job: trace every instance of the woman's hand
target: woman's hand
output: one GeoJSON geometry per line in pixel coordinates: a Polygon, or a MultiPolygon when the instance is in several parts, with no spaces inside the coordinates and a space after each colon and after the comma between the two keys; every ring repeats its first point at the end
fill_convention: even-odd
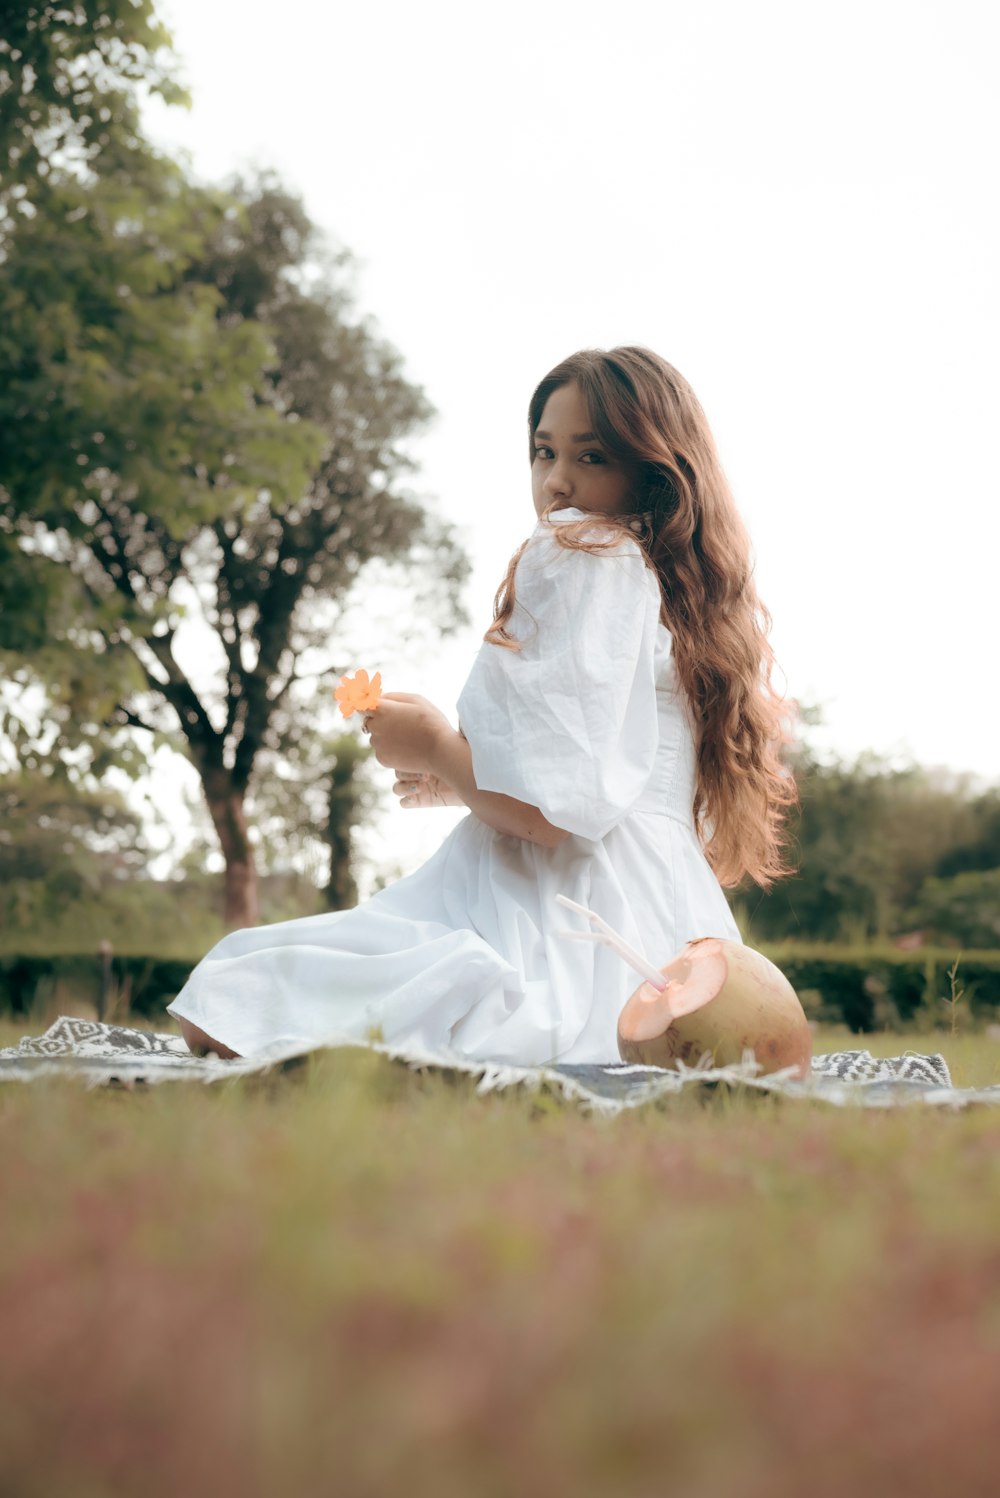
{"type": "Polygon", "coordinates": [[[400,806],[406,808],[425,808],[443,806],[465,806],[464,800],[440,777],[430,772],[396,769],[397,779],[392,788],[394,794],[400,797],[400,806]]]}
{"type": "Polygon", "coordinates": [[[369,733],[372,748],[379,763],[388,767],[407,766],[411,779],[414,773],[434,774],[433,755],[442,738],[455,732],[444,715],[424,697],[412,694],[383,693],[376,710],[365,715],[362,726],[369,733]]]}

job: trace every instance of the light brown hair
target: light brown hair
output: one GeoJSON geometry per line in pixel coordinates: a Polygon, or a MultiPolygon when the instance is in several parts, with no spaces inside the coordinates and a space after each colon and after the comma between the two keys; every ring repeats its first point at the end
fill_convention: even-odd
{"type": "MultiPolygon", "coordinates": [[[[798,871],[782,862],[784,820],[799,798],[793,774],[781,757],[782,746],[796,741],[785,725],[793,719],[796,705],[778,694],[769,682],[775,655],[766,636],[773,621],[753,587],[750,540],[723,473],[706,416],[690,385],[676,369],[645,346],[623,346],[608,351],[585,349],[562,361],[540,381],[529,402],[529,457],[534,462],[535,433],[550,394],[561,386],[576,382],[587,406],[592,430],[612,457],[639,465],[633,511],[609,518],[605,539],[595,539],[592,519],[559,523],[553,531],[560,546],[599,554],[619,545],[623,529],[637,542],[660,583],[662,620],[671,632],[677,676],[699,726],[693,820],[708,860],[722,886],[735,886],[747,875],[766,890],[775,881],[798,871]]],[[[494,602],[494,620],[483,639],[504,648],[520,648],[505,629],[515,605],[514,573],[524,545],[511,560],[494,602]]]]}

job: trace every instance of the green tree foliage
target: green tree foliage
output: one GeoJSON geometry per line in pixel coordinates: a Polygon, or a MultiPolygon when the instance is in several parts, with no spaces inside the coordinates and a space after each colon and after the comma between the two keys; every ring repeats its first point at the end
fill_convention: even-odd
{"type": "Polygon", "coordinates": [[[907,914],[907,923],[922,930],[931,943],[958,943],[967,949],[995,950],[1000,947],[1000,865],[987,869],[971,869],[947,878],[930,878],[925,881],[913,906],[907,914]]]}
{"type": "MultiPolygon", "coordinates": [[[[0,260],[4,259],[7,241],[25,218],[81,209],[62,200],[62,188],[67,180],[85,183],[110,175],[126,181],[151,153],[139,130],[138,90],[144,89],[174,103],[187,103],[187,95],[174,78],[171,36],[155,16],[153,0],[76,0],[72,3],[31,3],[27,0],[0,0],[0,260]]],[[[53,611],[73,608],[73,595],[59,574],[43,574],[25,558],[16,539],[0,525],[0,647],[15,651],[40,649],[53,611]]]]}
{"type": "MultiPolygon", "coordinates": [[[[57,768],[49,771],[16,771],[0,776],[0,954],[96,953],[100,941],[109,940],[115,950],[153,957],[179,956],[191,960],[224,933],[219,879],[196,868],[182,878],[150,879],[149,866],[154,854],[144,823],[118,792],[81,786],[57,768]]],[[[321,909],[322,901],[315,884],[304,876],[286,872],[261,879],[262,917],[274,922],[321,909]]]]}
{"type": "Polygon", "coordinates": [[[33,3],[29,0],[2,0],[0,7],[0,234],[19,213],[30,213],[45,203],[45,185],[52,174],[101,175],[109,158],[145,154],[146,146],[140,133],[137,91],[141,86],[175,104],[188,98],[174,77],[171,37],[155,14],[154,0],[58,0],[54,3],[33,3]]]}
{"type": "Polygon", "coordinates": [[[943,879],[968,871],[986,871],[1000,868],[1000,788],[993,788],[975,797],[968,803],[965,835],[939,859],[934,874],[943,879]]]}
{"type": "Polygon", "coordinates": [[[110,885],[141,873],[148,856],[138,818],[115,792],[85,790],[64,776],[19,772],[0,778],[0,928],[19,929],[58,919],[65,907],[85,901],[110,885]]]}
{"type": "MultiPolygon", "coordinates": [[[[895,769],[874,753],[861,754],[854,763],[821,760],[808,745],[801,745],[793,762],[802,800],[791,827],[794,839],[789,852],[800,871],[768,894],[740,891],[733,901],[749,923],[750,940],[792,938],[827,941],[883,941],[913,926],[917,899],[927,880],[944,870],[970,867],[968,859],[990,860],[996,847],[995,829],[984,813],[1000,801],[996,790],[975,797],[970,791],[970,777],[931,771],[916,765],[895,769]]],[[[958,929],[947,931],[938,921],[934,929],[942,940],[965,940],[958,929]]]]}

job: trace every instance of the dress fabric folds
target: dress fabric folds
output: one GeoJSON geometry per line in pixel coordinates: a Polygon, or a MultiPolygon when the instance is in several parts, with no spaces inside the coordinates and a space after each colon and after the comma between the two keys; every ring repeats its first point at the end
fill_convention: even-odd
{"type": "Polygon", "coordinates": [[[231,932],[203,958],[167,1011],[185,1017],[242,1056],[264,1058],[293,1044],[324,1045],[379,1036],[385,1043],[513,1065],[618,1061],[617,1017],[640,978],[606,947],[559,936],[566,929],[587,929],[585,920],[555,902],[559,892],[599,914],[658,966],[697,936],[742,940],[723,892],[704,855],[692,818],[697,744],[688,705],[675,676],[670,633],[659,619],[659,585],[630,537],[602,555],[560,546],[556,526],[586,517],[572,507],[538,523],[516,567],[514,609],[507,627],[519,650],[483,643],[458,700],[459,724],[469,742],[476,785],[538,806],[549,821],[572,834],[552,849],[494,831],[470,811],[422,866],[351,909],[231,932]]]}

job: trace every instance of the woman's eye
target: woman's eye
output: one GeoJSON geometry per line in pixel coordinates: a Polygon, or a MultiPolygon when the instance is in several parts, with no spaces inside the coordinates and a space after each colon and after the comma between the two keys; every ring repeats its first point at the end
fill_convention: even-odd
{"type": "MultiPolygon", "coordinates": [[[[606,461],[603,454],[591,451],[580,455],[580,461],[589,460],[593,463],[601,464],[606,461]]],[[[534,456],[537,458],[547,458],[552,456],[552,452],[548,447],[536,446],[534,450],[534,456]]]]}

